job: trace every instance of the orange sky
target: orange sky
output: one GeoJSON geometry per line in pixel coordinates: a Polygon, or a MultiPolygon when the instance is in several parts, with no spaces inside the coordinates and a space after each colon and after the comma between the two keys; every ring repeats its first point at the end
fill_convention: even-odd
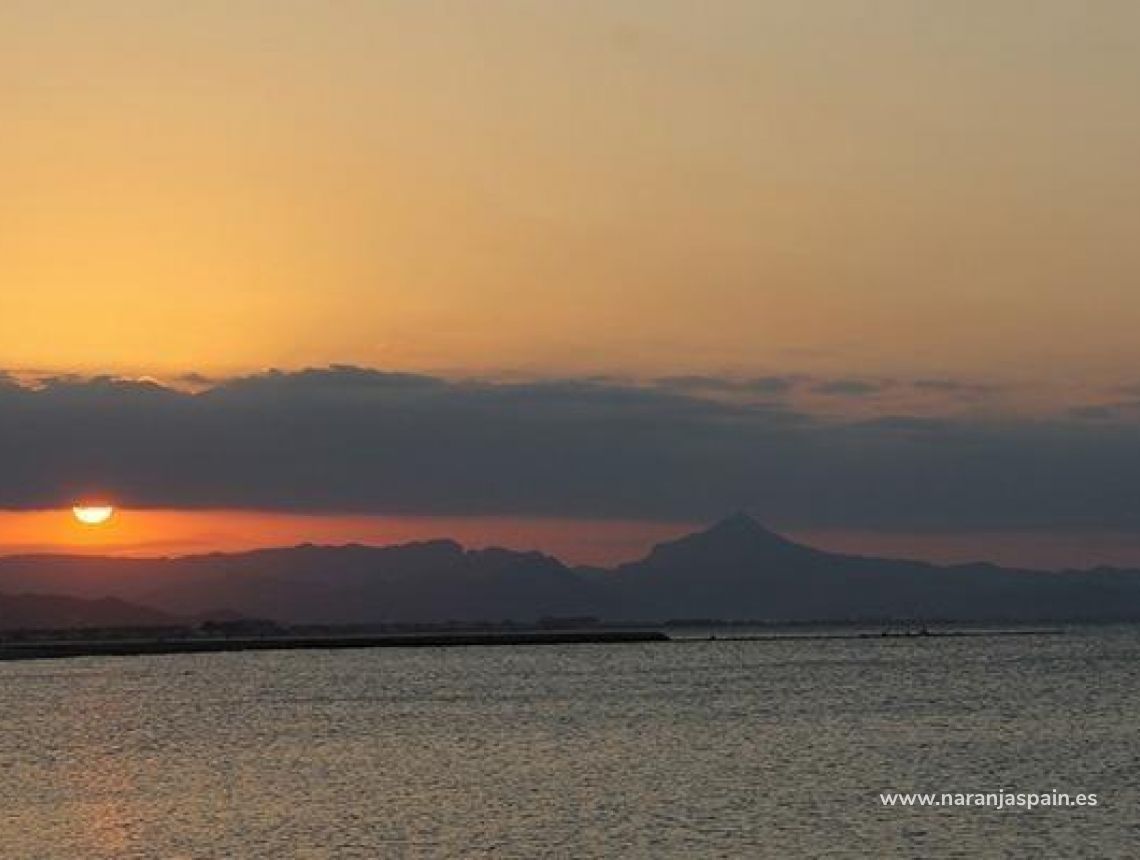
{"type": "Polygon", "coordinates": [[[292,545],[300,543],[337,544],[356,542],[377,545],[451,537],[471,548],[495,545],[524,550],[539,548],[574,564],[609,563],[637,558],[655,543],[677,537],[697,527],[691,524],[626,521],[589,521],[495,517],[399,517],[348,515],[306,515],[238,511],[119,510],[104,526],[85,526],[77,522],[70,510],[0,512],[0,554],[55,552],[147,556],[178,555],[292,545]]]}
{"type": "Polygon", "coordinates": [[[1140,355],[1140,245],[1132,239],[1140,214],[1139,5],[1129,2],[981,0],[956,3],[632,0],[623,3],[393,2],[103,0],[71,3],[6,2],[0,6],[0,79],[6,104],[0,155],[0,368],[141,373],[224,372],[336,362],[453,373],[496,371],[633,373],[776,370],[876,374],[960,374],[1112,384],[1131,377],[1140,355]]]}
{"type": "MultiPolygon", "coordinates": [[[[504,517],[433,517],[337,515],[303,515],[241,511],[120,510],[105,526],[81,526],[69,510],[0,512],[0,555],[39,552],[120,555],[140,557],[180,555],[294,545],[305,542],[335,545],[353,542],[380,545],[450,537],[470,548],[501,546],[519,550],[540,549],[570,564],[610,565],[640,558],[656,543],[671,540],[708,525],[701,523],[668,523],[626,520],[590,521],[567,519],[504,517]]],[[[788,536],[810,545],[839,552],[960,563],[987,560],[1002,564],[1050,569],[1103,565],[1134,566],[1140,562],[1140,542],[1133,536],[1105,531],[1044,534],[1032,532],[918,534],[800,529],[787,532],[788,536]]]]}

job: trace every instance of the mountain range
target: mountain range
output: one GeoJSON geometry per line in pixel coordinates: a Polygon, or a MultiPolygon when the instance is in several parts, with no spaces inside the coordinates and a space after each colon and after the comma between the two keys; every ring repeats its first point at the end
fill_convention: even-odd
{"type": "Polygon", "coordinates": [[[654,547],[645,558],[610,569],[570,567],[549,555],[495,548],[469,551],[450,539],[384,547],[311,545],[237,553],[144,559],[63,555],[29,555],[0,557],[0,627],[103,626],[111,615],[121,624],[154,624],[215,613],[272,619],[284,623],[343,624],[451,621],[532,621],[545,617],[577,617],[654,622],[680,618],[788,621],[831,621],[925,619],[1031,621],[1140,619],[1140,571],[1111,569],[1065,572],[1017,570],[983,563],[951,566],[831,553],[796,543],[767,529],[746,514],[735,514],[707,529],[654,547]],[[36,598],[44,611],[20,613],[36,598]],[[44,600],[62,601],[53,615],[44,600]]]}
{"type": "Polygon", "coordinates": [[[175,626],[185,623],[185,619],[164,612],[111,597],[84,599],[56,595],[28,594],[0,595],[0,630],[22,630],[141,627],[149,628],[175,626]]]}

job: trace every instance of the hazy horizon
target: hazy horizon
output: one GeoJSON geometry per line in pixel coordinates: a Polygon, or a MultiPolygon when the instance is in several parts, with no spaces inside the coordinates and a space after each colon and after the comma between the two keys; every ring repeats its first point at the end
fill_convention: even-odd
{"type": "MultiPolygon", "coordinates": [[[[537,550],[570,565],[610,567],[642,559],[653,547],[711,527],[713,522],[620,521],[485,517],[464,518],[299,514],[278,514],[244,511],[207,511],[125,510],[106,528],[93,530],[74,524],[59,510],[0,512],[0,556],[61,554],[151,559],[290,548],[305,544],[334,547],[352,544],[381,547],[436,540],[455,540],[466,549],[503,548],[521,552],[537,550]],[[162,539],[145,539],[159,533],[162,539]]],[[[828,552],[953,565],[986,562],[1007,567],[1058,571],[1102,567],[1136,568],[1140,545],[1128,535],[1109,533],[1090,536],[1084,533],[1043,535],[1028,531],[987,535],[874,533],[860,531],[787,529],[763,523],[792,541],[828,552]]]]}

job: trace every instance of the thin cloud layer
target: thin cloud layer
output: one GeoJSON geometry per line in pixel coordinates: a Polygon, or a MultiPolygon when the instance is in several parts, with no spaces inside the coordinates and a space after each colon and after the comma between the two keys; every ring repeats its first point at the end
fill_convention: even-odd
{"type": "MultiPolygon", "coordinates": [[[[176,390],[148,380],[48,378],[33,386],[0,374],[0,507],[22,509],[61,506],[82,495],[102,494],[134,506],[462,515],[482,514],[703,519],[743,506],[784,524],[887,529],[1132,528],[1140,523],[1140,433],[1133,420],[1098,420],[1067,414],[1048,419],[991,419],[895,415],[863,420],[821,418],[776,398],[741,403],[714,397],[715,384],[688,382],[642,386],[594,378],[524,382],[453,381],[435,377],[341,366],[295,372],[270,372],[227,380],[198,391],[176,390]]],[[[782,386],[765,379],[752,387],[772,394],[782,386]]]]}
{"type": "Polygon", "coordinates": [[[883,390],[885,383],[875,382],[859,379],[845,379],[829,380],[821,383],[815,387],[814,391],[821,394],[857,397],[868,396],[877,394],[883,390]]]}

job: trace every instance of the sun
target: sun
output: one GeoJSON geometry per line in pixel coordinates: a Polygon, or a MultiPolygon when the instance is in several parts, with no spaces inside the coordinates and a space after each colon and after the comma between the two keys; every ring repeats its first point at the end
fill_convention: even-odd
{"type": "Polygon", "coordinates": [[[114,508],[109,505],[78,505],[71,508],[76,520],[82,524],[90,526],[95,526],[103,524],[110,520],[114,512],[114,508]]]}

